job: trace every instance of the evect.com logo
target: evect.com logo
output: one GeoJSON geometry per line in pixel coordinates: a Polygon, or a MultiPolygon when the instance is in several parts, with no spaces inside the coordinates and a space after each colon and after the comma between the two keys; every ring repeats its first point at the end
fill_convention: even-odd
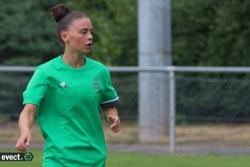
{"type": "Polygon", "coordinates": [[[33,157],[33,154],[29,152],[24,153],[16,152],[0,152],[0,161],[32,161],[33,157]]]}

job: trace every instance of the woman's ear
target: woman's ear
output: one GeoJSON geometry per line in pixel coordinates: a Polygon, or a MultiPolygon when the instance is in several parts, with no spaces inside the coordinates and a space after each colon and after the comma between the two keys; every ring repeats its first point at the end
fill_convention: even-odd
{"type": "Polygon", "coordinates": [[[68,42],[69,36],[67,32],[66,31],[62,31],[60,35],[63,42],[66,43],[68,42]]]}

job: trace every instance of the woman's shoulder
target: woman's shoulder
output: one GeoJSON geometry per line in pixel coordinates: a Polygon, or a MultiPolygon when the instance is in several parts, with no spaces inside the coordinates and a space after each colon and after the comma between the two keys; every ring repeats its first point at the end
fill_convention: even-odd
{"type": "Polygon", "coordinates": [[[99,61],[95,60],[91,58],[87,57],[87,60],[90,65],[95,67],[96,68],[101,69],[99,70],[104,70],[104,71],[108,70],[108,67],[99,61]]]}
{"type": "Polygon", "coordinates": [[[36,67],[36,70],[40,70],[46,73],[48,71],[50,71],[56,68],[57,66],[57,61],[58,57],[56,57],[52,59],[47,61],[48,62],[45,62],[41,64],[36,67]]]}

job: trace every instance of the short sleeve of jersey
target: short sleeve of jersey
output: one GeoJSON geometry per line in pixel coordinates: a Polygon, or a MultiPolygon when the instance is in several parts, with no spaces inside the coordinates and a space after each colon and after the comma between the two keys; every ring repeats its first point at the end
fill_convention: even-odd
{"type": "Polygon", "coordinates": [[[47,89],[46,78],[42,70],[38,68],[37,68],[34,73],[26,88],[26,89],[23,93],[23,104],[33,104],[39,106],[44,96],[46,89],[47,89]]]}
{"type": "Polygon", "coordinates": [[[112,83],[110,73],[108,69],[105,69],[104,78],[104,91],[103,91],[101,103],[101,107],[105,108],[110,107],[117,107],[119,104],[119,98],[116,91],[113,86],[112,83]]]}

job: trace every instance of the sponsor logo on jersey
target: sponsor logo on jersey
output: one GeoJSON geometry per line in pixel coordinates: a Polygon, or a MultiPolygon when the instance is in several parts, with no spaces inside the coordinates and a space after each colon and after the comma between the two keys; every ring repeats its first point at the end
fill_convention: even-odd
{"type": "Polygon", "coordinates": [[[68,87],[66,83],[63,81],[60,83],[60,87],[63,88],[67,88],[68,87]]]}

